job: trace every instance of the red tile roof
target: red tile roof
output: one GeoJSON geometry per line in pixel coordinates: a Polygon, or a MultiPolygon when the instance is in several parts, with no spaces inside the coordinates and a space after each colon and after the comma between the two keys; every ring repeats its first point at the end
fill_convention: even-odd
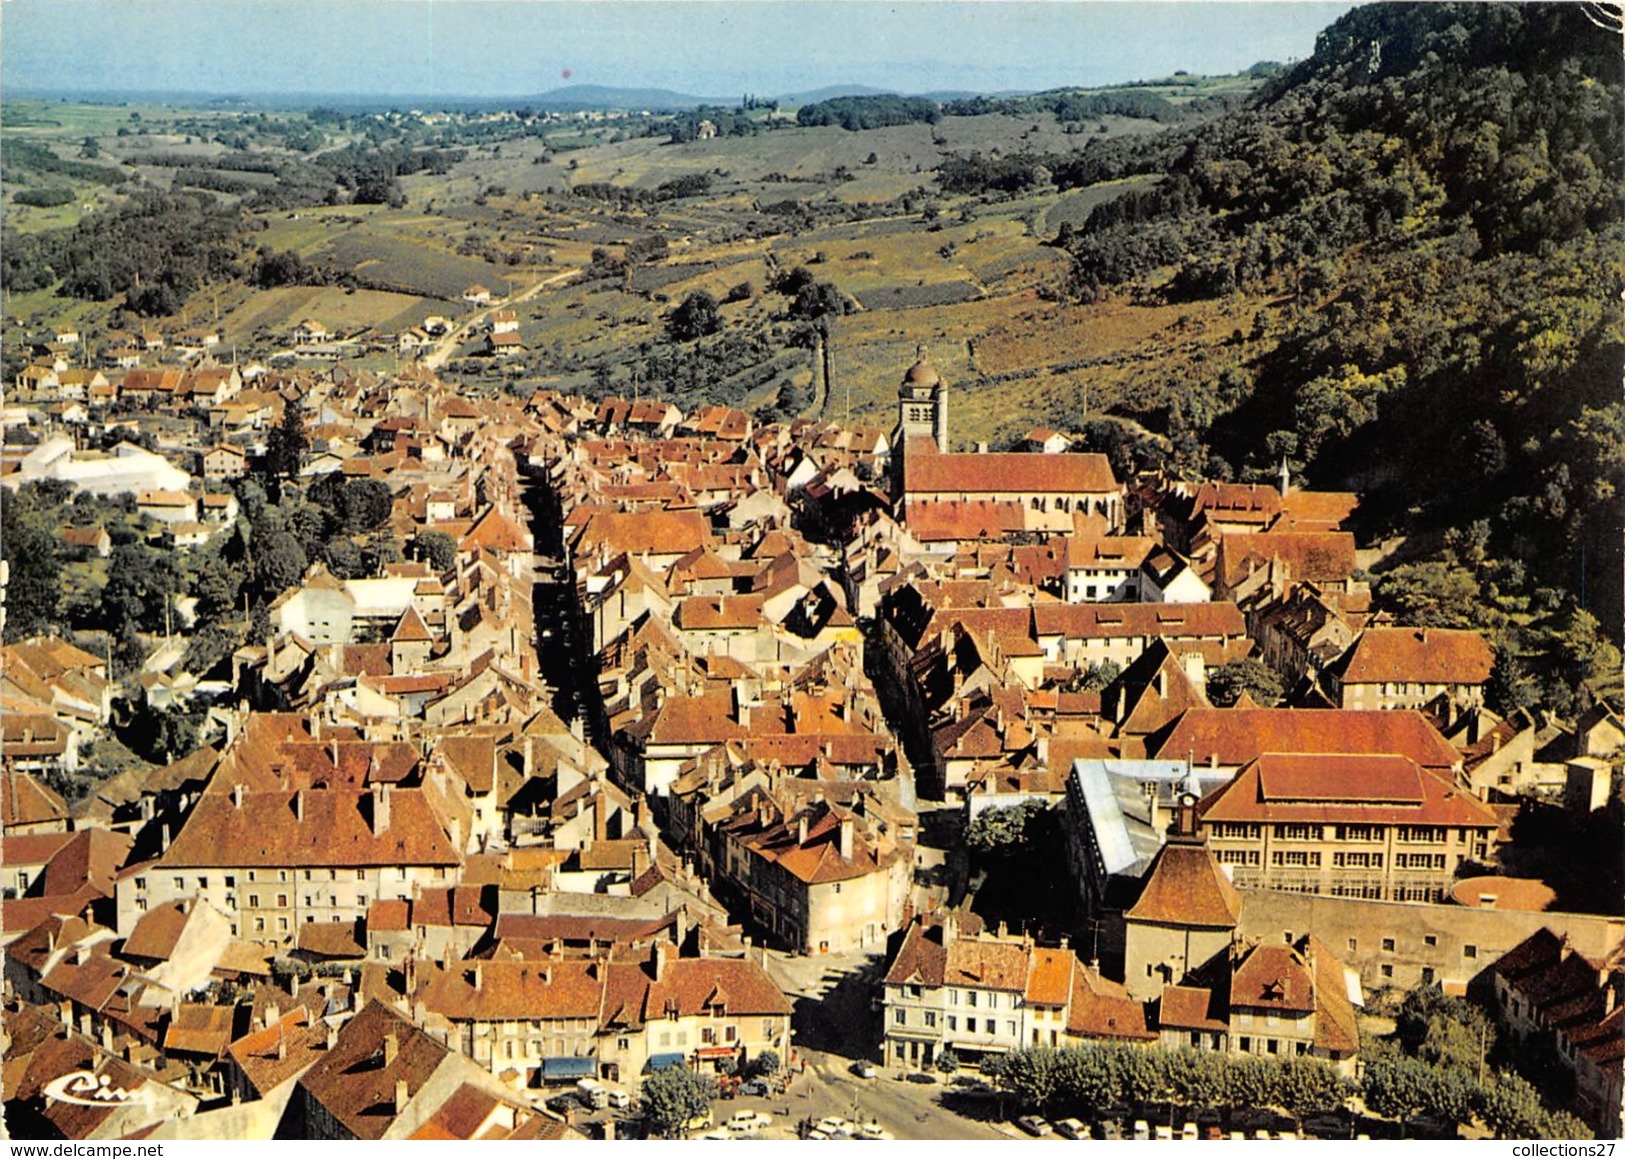
{"type": "Polygon", "coordinates": [[[1236,768],[1265,752],[1318,753],[1389,753],[1407,756],[1425,769],[1450,769],[1461,759],[1423,714],[1412,711],[1318,709],[1190,709],[1147,739],[1147,754],[1160,759],[1190,759],[1196,763],[1215,763],[1236,768]]]}
{"type": "Polygon", "coordinates": [[[1031,961],[1024,1000],[1029,1004],[1057,1007],[1066,1005],[1072,995],[1074,971],[1079,965],[1075,956],[1070,950],[1035,947],[1031,952],[1031,961]]]}
{"type": "Polygon", "coordinates": [[[1038,637],[1057,636],[1068,639],[1093,639],[1135,637],[1207,637],[1240,638],[1246,635],[1245,618],[1234,603],[1216,601],[1196,604],[1038,604],[1031,610],[1038,637]]]}
{"type": "Polygon", "coordinates": [[[323,1056],[326,1045],[326,1026],[320,1023],[312,1026],[309,1012],[301,1006],[283,1016],[271,1026],[246,1035],[231,1044],[227,1051],[255,1091],[262,1095],[301,1072],[323,1056]]]}
{"type": "Polygon", "coordinates": [[[912,535],[921,542],[943,542],[1000,538],[1023,529],[1025,525],[1024,509],[1019,501],[972,500],[931,502],[910,501],[905,504],[903,521],[912,535]]]}
{"type": "Polygon", "coordinates": [[[1149,868],[1140,897],[1124,916],[1130,921],[1208,928],[1235,928],[1241,912],[1241,897],[1205,845],[1171,840],[1160,849],[1149,868]]]}
{"type": "Polygon", "coordinates": [[[1325,822],[1360,824],[1395,824],[1497,828],[1499,823],[1494,811],[1445,777],[1420,768],[1407,758],[1396,756],[1266,754],[1240,769],[1232,781],[1214,790],[1197,806],[1204,821],[1239,821],[1272,823],[1325,822]],[[1284,763],[1289,772],[1273,777],[1264,772],[1284,763]]]}
{"type": "Polygon", "coordinates": [[[420,789],[392,789],[388,828],[374,834],[370,793],[339,789],[303,789],[303,821],[297,819],[299,793],[283,791],[244,792],[240,808],[228,793],[203,795],[159,863],[164,867],[354,867],[384,865],[456,865],[460,858],[420,789]]]}
{"type": "Polygon", "coordinates": [[[326,1052],[299,1080],[300,1087],[356,1139],[380,1139],[393,1123],[397,1081],[405,1081],[408,1099],[419,1092],[449,1053],[447,1048],[376,1000],[344,1025],[332,1050],[326,1052]],[[393,1034],[395,1045],[392,1058],[387,1058],[386,1039],[393,1034]]]}
{"type": "Polygon", "coordinates": [[[1475,631],[1420,628],[1369,628],[1361,633],[1343,656],[1330,667],[1345,684],[1404,682],[1431,684],[1481,684],[1488,680],[1495,658],[1481,633],[1475,631]]]}
{"type": "Polygon", "coordinates": [[[1156,1041],[1157,1033],[1147,1027],[1145,1006],[1131,997],[1122,985],[1101,977],[1095,968],[1085,968],[1080,962],[1073,972],[1073,985],[1067,1030],[1070,1035],[1092,1038],[1123,1039],[1145,1042],[1156,1041]]]}
{"type": "Polygon", "coordinates": [[[1058,454],[990,453],[986,454],[964,454],[906,455],[904,459],[904,490],[906,494],[952,493],[1097,494],[1117,492],[1120,487],[1104,454],[1058,454]]]}
{"type": "Polygon", "coordinates": [[[1167,1029],[1213,1031],[1224,1033],[1229,1032],[1228,1011],[1219,995],[1209,988],[1184,985],[1165,985],[1162,992],[1157,1018],[1158,1025],[1167,1029]]]}
{"type": "Polygon", "coordinates": [[[1231,986],[1231,1005],[1285,1012],[1308,1014],[1315,1010],[1314,981],[1307,963],[1289,945],[1268,942],[1252,947],[1233,970],[1231,986]]]}

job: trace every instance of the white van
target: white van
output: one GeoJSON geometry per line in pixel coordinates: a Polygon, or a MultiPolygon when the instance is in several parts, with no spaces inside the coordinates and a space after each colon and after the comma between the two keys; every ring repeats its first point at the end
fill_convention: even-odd
{"type": "Polygon", "coordinates": [[[596,1110],[605,1108],[609,1103],[609,1096],[607,1091],[599,1081],[592,1078],[582,1078],[576,1085],[579,1097],[589,1106],[596,1110]]]}

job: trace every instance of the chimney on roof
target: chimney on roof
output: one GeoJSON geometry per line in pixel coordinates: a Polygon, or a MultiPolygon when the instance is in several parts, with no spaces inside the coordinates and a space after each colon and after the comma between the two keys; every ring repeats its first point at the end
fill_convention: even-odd
{"type": "Polygon", "coordinates": [[[276,1055],[278,1062],[285,1062],[287,1055],[286,1031],[279,1025],[278,1030],[276,1055]]]}
{"type": "Polygon", "coordinates": [[[384,1037],[383,1044],[384,1063],[385,1067],[392,1066],[398,1053],[399,1045],[398,1035],[394,1030],[390,1030],[384,1037]]]}
{"type": "Polygon", "coordinates": [[[842,859],[846,861],[852,861],[854,854],[854,819],[850,816],[844,816],[839,823],[839,852],[842,859]]]}
{"type": "Polygon", "coordinates": [[[481,961],[475,961],[473,969],[474,987],[477,993],[483,989],[483,967],[481,961]]]}
{"type": "Polygon", "coordinates": [[[295,792],[293,800],[294,812],[297,823],[303,823],[305,816],[305,809],[304,790],[300,789],[295,792]]]}
{"type": "Polygon", "coordinates": [[[653,976],[655,981],[662,981],[666,970],[667,959],[669,951],[669,944],[664,941],[657,941],[654,946],[653,957],[653,976]]]}
{"type": "Polygon", "coordinates": [[[1618,996],[1616,986],[1608,984],[1608,977],[1607,970],[1600,971],[1604,992],[1604,1004],[1603,1017],[1606,1018],[1612,1015],[1617,1006],[1618,996]]]}
{"type": "Polygon", "coordinates": [[[398,1115],[403,1114],[409,1100],[408,1085],[406,1079],[402,1078],[396,1080],[394,1087],[394,1113],[398,1115]]]}
{"type": "Polygon", "coordinates": [[[957,913],[950,909],[944,913],[941,926],[942,932],[942,943],[945,947],[952,944],[957,938],[959,930],[957,913]]]}
{"type": "Polygon", "coordinates": [[[805,845],[808,834],[808,818],[806,812],[802,812],[798,817],[797,822],[797,841],[798,845],[805,845]]]}
{"type": "Polygon", "coordinates": [[[330,1052],[336,1048],[338,1033],[337,1028],[329,1026],[327,1030],[326,1039],[326,1050],[330,1052]]]}
{"type": "Polygon", "coordinates": [[[243,786],[239,783],[233,785],[231,796],[234,808],[241,809],[243,798],[243,786]]]}
{"type": "Polygon", "coordinates": [[[593,840],[601,842],[607,840],[607,823],[608,801],[606,796],[600,792],[592,803],[593,817],[593,840]]]}
{"type": "Polygon", "coordinates": [[[169,822],[165,821],[161,827],[160,834],[161,852],[167,852],[171,839],[169,822]]]}
{"type": "Polygon", "coordinates": [[[372,814],[372,829],[374,837],[381,836],[388,830],[390,823],[391,795],[392,787],[387,783],[374,786],[371,792],[372,814]]]}

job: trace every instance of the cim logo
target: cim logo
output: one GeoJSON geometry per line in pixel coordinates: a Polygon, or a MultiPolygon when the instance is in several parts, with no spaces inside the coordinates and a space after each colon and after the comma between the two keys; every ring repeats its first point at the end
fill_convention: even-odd
{"type": "Polygon", "coordinates": [[[91,1071],[76,1071],[63,1076],[47,1084],[42,1091],[46,1097],[61,1102],[85,1106],[109,1106],[150,1105],[152,1092],[146,1089],[125,1090],[115,1086],[107,1074],[97,1075],[91,1071]]]}

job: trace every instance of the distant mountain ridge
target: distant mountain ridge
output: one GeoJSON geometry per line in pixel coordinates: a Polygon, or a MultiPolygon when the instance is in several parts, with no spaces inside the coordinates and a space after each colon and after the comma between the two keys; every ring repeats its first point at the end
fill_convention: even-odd
{"type": "Polygon", "coordinates": [[[702,97],[661,88],[637,88],[576,83],[526,98],[524,102],[538,108],[559,111],[577,111],[595,109],[634,110],[686,110],[708,105],[734,105],[737,99],[702,97]]]}

